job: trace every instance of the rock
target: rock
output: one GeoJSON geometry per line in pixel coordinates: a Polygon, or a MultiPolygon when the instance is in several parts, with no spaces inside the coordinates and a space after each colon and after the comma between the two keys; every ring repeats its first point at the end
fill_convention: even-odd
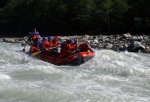
{"type": "Polygon", "coordinates": [[[122,37],[127,38],[131,38],[131,34],[129,33],[127,33],[122,35],[124,36],[122,37]]]}
{"type": "Polygon", "coordinates": [[[4,37],[3,42],[11,43],[15,43],[15,40],[12,38],[5,38],[4,37]]]}
{"type": "Polygon", "coordinates": [[[109,43],[108,43],[106,44],[105,45],[105,49],[112,49],[113,48],[113,44],[109,43]]]}
{"type": "MultiPolygon", "coordinates": [[[[130,52],[137,52],[139,51],[146,52],[150,53],[150,49],[146,48],[150,46],[150,35],[131,35],[130,33],[126,33],[126,34],[107,35],[103,35],[101,34],[98,36],[91,36],[87,35],[81,36],[60,36],[60,38],[58,39],[60,43],[66,40],[67,37],[74,38],[78,37],[78,44],[80,43],[89,42],[89,43],[91,46],[92,47],[100,49],[108,49],[116,51],[123,51],[128,50],[130,52]],[[147,51],[144,50],[146,49],[147,51]]],[[[25,46],[26,44],[27,38],[29,37],[24,37],[22,38],[4,38],[3,40],[4,42],[15,43],[21,43],[22,46],[25,46]]],[[[32,45],[33,44],[32,40],[31,42],[28,42],[28,45],[32,45]]]]}
{"type": "Polygon", "coordinates": [[[137,41],[135,41],[131,43],[127,48],[128,51],[131,52],[136,52],[143,51],[144,53],[145,49],[145,48],[142,44],[141,46],[141,42],[137,41]]]}

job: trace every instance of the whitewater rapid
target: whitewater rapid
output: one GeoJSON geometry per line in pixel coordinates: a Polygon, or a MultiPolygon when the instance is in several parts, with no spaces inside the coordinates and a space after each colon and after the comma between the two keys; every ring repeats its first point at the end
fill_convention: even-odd
{"type": "MultiPolygon", "coordinates": [[[[23,46],[20,44],[8,43],[0,42],[0,102],[150,102],[150,55],[141,53],[120,52],[116,52],[109,50],[99,50],[95,49],[95,57],[87,62],[79,66],[57,66],[47,62],[45,62],[30,56],[26,53],[22,53],[23,46]]],[[[29,47],[28,45],[25,50],[28,51],[29,47]]]]}

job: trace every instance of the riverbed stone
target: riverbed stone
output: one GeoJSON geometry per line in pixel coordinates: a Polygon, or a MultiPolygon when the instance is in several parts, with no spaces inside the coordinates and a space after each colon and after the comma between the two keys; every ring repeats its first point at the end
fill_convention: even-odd
{"type": "MultiPolygon", "coordinates": [[[[87,41],[91,46],[91,47],[99,49],[108,49],[116,51],[126,51],[126,50],[130,52],[130,50],[128,50],[129,45],[131,48],[132,43],[136,41],[138,41],[138,43],[140,43],[145,50],[144,54],[146,52],[150,52],[150,35],[144,35],[146,34],[140,35],[131,35],[130,33],[126,33],[124,34],[119,34],[109,35],[105,35],[99,34],[98,36],[92,35],[88,36],[90,35],[79,36],[75,35],[76,36],[60,36],[59,41],[60,43],[66,40],[67,37],[75,39],[76,38],[78,38],[78,43],[87,41]],[[85,38],[86,36],[87,38],[87,39],[85,38]]],[[[26,42],[28,38],[27,35],[26,37],[18,38],[5,38],[4,37],[3,42],[14,43],[21,43],[22,46],[25,46],[27,44],[31,45],[34,43],[32,42],[28,42],[28,43],[26,42]]],[[[133,50],[132,52],[134,52],[133,50]]]]}
{"type": "Polygon", "coordinates": [[[15,40],[12,38],[5,38],[4,37],[3,42],[11,43],[15,43],[15,40]]]}

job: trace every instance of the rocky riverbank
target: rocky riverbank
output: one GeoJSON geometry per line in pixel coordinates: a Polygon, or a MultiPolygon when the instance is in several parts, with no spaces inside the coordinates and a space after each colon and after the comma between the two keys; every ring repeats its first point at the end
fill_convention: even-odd
{"type": "MultiPolygon", "coordinates": [[[[88,36],[88,41],[92,48],[101,49],[107,49],[117,51],[126,51],[126,50],[130,52],[135,52],[150,53],[150,36],[148,35],[131,35],[130,33],[126,33],[126,34],[107,35],[102,35],[102,34],[95,36],[88,36]]],[[[24,37],[22,38],[4,38],[0,41],[11,43],[21,43],[21,45],[22,45],[26,44],[24,43],[27,38],[28,37],[24,37]]],[[[65,40],[66,36],[60,36],[59,42],[60,41],[65,40]]],[[[75,36],[71,36],[69,37],[73,37],[75,36]]]]}

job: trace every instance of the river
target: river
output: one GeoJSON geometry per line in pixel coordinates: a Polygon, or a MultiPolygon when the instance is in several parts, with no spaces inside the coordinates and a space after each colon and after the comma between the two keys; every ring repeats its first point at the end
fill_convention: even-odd
{"type": "MultiPolygon", "coordinates": [[[[20,44],[8,43],[0,42],[0,102],[150,102],[150,55],[141,53],[120,52],[116,52],[109,50],[95,50],[95,57],[87,62],[79,66],[57,66],[47,62],[45,62],[30,56],[26,53],[22,53],[23,46],[20,44]]],[[[25,50],[28,51],[29,47],[28,45],[25,50]]]]}

